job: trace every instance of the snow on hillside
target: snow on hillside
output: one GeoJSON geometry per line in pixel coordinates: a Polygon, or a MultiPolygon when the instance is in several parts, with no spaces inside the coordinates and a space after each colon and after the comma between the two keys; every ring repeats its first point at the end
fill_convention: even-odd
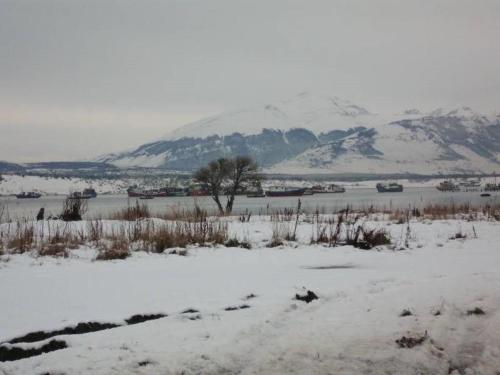
{"type": "Polygon", "coordinates": [[[337,97],[319,96],[304,92],[290,99],[281,101],[275,104],[267,104],[260,107],[225,113],[183,126],[164,137],[165,140],[176,140],[184,137],[203,138],[213,135],[225,136],[238,132],[245,135],[253,135],[261,133],[264,128],[270,129],[285,130],[296,128],[305,128],[317,134],[337,129],[347,129],[359,126],[372,126],[379,125],[385,121],[377,115],[372,114],[367,110],[348,101],[337,97]]]}
{"type": "MultiPolygon", "coordinates": [[[[0,363],[0,374],[187,374],[306,374],[494,374],[500,367],[500,273],[498,269],[500,253],[494,244],[499,242],[499,222],[450,220],[429,222],[412,222],[408,250],[396,251],[385,248],[368,251],[347,246],[332,248],[310,245],[311,227],[304,223],[299,224],[299,242],[267,249],[263,240],[271,237],[271,224],[267,218],[253,218],[250,223],[231,222],[230,230],[242,238],[250,238],[254,249],[228,248],[189,248],[187,256],[137,253],[125,260],[93,261],[92,249],[75,250],[68,259],[33,258],[26,254],[10,256],[7,261],[0,261],[0,285],[12,285],[16,288],[1,287],[0,343],[31,332],[54,330],[84,322],[116,323],[122,326],[92,333],[69,335],[59,334],[54,339],[66,341],[67,348],[25,359],[0,363]],[[124,320],[135,314],[157,314],[167,314],[165,318],[124,326],[124,320]],[[403,337],[423,338],[421,343],[411,348],[401,348],[395,341],[403,337]],[[312,290],[320,298],[309,303],[295,300],[293,296],[312,290]],[[466,238],[454,239],[457,233],[463,233],[466,238]]],[[[399,241],[407,226],[377,220],[367,225],[389,229],[394,241],[399,241]]],[[[47,341],[15,344],[14,347],[37,348],[47,341]]]]}
{"type": "Polygon", "coordinates": [[[339,98],[302,93],[290,99],[254,108],[225,113],[186,125],[172,132],[162,139],[139,147],[132,151],[113,155],[106,155],[98,160],[121,167],[154,167],[188,171],[198,168],[207,161],[226,156],[251,155],[267,172],[292,174],[323,173],[420,173],[427,174],[492,173],[500,168],[500,117],[482,115],[468,107],[442,108],[426,113],[416,109],[410,109],[397,114],[375,114],[360,106],[339,98]]]}
{"type": "Polygon", "coordinates": [[[493,172],[499,169],[500,153],[498,152],[487,158],[477,152],[482,150],[483,145],[478,142],[478,151],[470,148],[477,142],[473,139],[482,133],[487,125],[495,123],[494,118],[478,114],[468,107],[462,107],[454,109],[438,109],[427,115],[415,117],[404,119],[415,121],[412,128],[405,128],[394,122],[376,128],[376,133],[372,140],[374,149],[381,151],[380,155],[362,155],[354,144],[347,138],[342,145],[346,152],[332,158],[331,146],[328,144],[312,148],[297,156],[274,165],[265,170],[270,173],[324,173],[326,169],[331,173],[352,173],[356,171],[367,173],[412,173],[423,174],[477,172],[493,172]],[[424,121],[429,118],[437,123],[430,125],[424,121]],[[449,157],[449,152],[455,152],[455,156],[449,157]],[[463,144],[466,140],[467,145],[463,144]]]}
{"type": "Polygon", "coordinates": [[[103,179],[93,180],[78,178],[62,178],[14,175],[2,175],[2,179],[0,182],[0,195],[8,195],[17,194],[24,191],[36,191],[45,194],[60,194],[65,195],[70,192],[81,191],[86,188],[92,187],[96,190],[98,194],[111,193],[123,193],[128,186],[128,182],[121,180],[109,180],[103,179]]]}

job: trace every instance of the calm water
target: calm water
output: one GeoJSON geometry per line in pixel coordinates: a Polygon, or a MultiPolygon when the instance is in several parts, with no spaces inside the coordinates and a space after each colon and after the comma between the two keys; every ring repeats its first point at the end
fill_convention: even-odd
{"type": "MultiPolygon", "coordinates": [[[[404,193],[379,193],[374,189],[357,188],[348,190],[345,194],[320,194],[301,197],[302,208],[307,211],[312,212],[318,209],[328,213],[344,208],[348,205],[358,208],[366,208],[372,206],[388,209],[392,208],[421,207],[430,203],[451,204],[469,203],[476,206],[486,204],[500,204],[500,192],[492,192],[490,197],[480,197],[480,192],[466,192],[450,193],[440,192],[434,188],[428,187],[424,188],[405,188],[404,193]]],[[[39,199],[18,200],[14,197],[0,197],[0,205],[6,206],[10,218],[34,217],[40,208],[44,207],[47,215],[60,213],[64,196],[45,196],[39,199]]],[[[297,207],[297,197],[270,198],[249,198],[239,195],[236,199],[234,213],[240,213],[249,210],[255,214],[260,213],[264,214],[278,208],[297,207]]],[[[213,211],[217,208],[210,197],[170,197],[166,198],[156,198],[152,200],[139,200],[148,205],[153,212],[163,212],[174,209],[192,209],[196,201],[199,206],[213,211]]],[[[121,195],[102,195],[88,201],[88,207],[87,218],[106,216],[122,208],[135,204],[136,199],[121,195]]]]}

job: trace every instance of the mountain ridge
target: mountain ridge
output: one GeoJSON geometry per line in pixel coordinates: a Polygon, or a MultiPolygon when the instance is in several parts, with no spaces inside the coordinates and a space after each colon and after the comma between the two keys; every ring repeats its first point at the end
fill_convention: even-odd
{"type": "Polygon", "coordinates": [[[123,153],[105,155],[97,160],[121,167],[157,167],[178,170],[192,170],[217,157],[246,154],[254,157],[268,173],[349,173],[355,171],[362,173],[419,173],[428,174],[451,173],[491,173],[500,168],[500,116],[481,114],[466,106],[454,108],[440,108],[426,113],[414,108],[397,114],[383,115],[374,113],[361,106],[337,97],[318,96],[302,93],[292,98],[254,108],[228,112],[186,125],[155,141],[123,153]]]}

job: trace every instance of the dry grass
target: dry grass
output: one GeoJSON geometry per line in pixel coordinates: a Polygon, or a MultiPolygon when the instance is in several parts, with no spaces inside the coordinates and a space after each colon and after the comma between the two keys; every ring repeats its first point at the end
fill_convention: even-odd
{"type": "MultiPolygon", "coordinates": [[[[2,224],[0,228],[0,254],[19,254],[29,252],[35,255],[61,257],[68,256],[68,251],[85,245],[97,250],[99,260],[116,259],[123,259],[135,251],[143,251],[161,253],[168,249],[185,248],[192,245],[209,246],[220,244],[230,247],[238,246],[247,248],[251,247],[249,241],[240,241],[233,235],[229,237],[228,226],[228,218],[209,216],[207,211],[197,207],[193,210],[183,209],[173,210],[161,217],[176,220],[164,220],[153,218],[147,206],[137,202],[134,206],[126,208],[114,214],[113,218],[121,221],[90,220],[83,223],[63,222],[59,220],[47,220],[43,221],[25,220],[2,224]]],[[[367,220],[379,218],[390,219],[408,227],[405,233],[403,227],[401,243],[407,248],[411,234],[410,223],[416,220],[452,219],[477,219],[500,220],[500,206],[485,206],[474,208],[467,204],[457,205],[428,205],[421,208],[395,209],[382,215],[373,207],[363,210],[352,211],[349,207],[334,214],[326,215],[317,210],[316,214],[308,215],[301,213],[300,200],[296,208],[274,211],[270,216],[272,235],[267,246],[274,247],[282,245],[288,241],[297,241],[298,225],[311,225],[310,244],[324,244],[331,247],[346,245],[367,249],[390,244],[391,239],[385,229],[374,229],[364,224],[367,220]]],[[[251,214],[247,212],[239,217],[234,217],[234,221],[243,226],[250,222],[251,214]]],[[[466,237],[458,232],[453,238],[458,240],[466,237]]]]}
{"type": "Polygon", "coordinates": [[[26,220],[20,221],[15,224],[15,230],[13,236],[9,239],[7,239],[6,244],[7,249],[11,250],[11,252],[20,254],[29,251],[34,248],[36,243],[35,232],[35,228],[33,223],[26,220]]]}
{"type": "Polygon", "coordinates": [[[205,219],[209,217],[221,217],[220,213],[217,211],[209,211],[206,209],[199,206],[196,200],[194,200],[194,208],[185,208],[177,206],[170,207],[167,211],[157,216],[165,220],[174,221],[197,221],[205,219]]]}
{"type": "Polygon", "coordinates": [[[452,203],[450,204],[428,204],[420,208],[395,209],[389,212],[389,219],[398,223],[402,223],[406,222],[408,215],[411,218],[422,218],[430,220],[461,219],[475,220],[484,219],[492,219],[500,222],[500,205],[493,205],[487,204],[479,206],[474,206],[469,203],[458,204],[452,203]]]}
{"type": "Polygon", "coordinates": [[[83,216],[87,211],[88,207],[87,200],[77,197],[67,197],[64,202],[62,212],[60,218],[64,221],[81,221],[83,216]]]}
{"type": "Polygon", "coordinates": [[[337,222],[335,216],[326,216],[322,214],[321,215],[318,209],[312,218],[313,232],[311,238],[311,244],[327,244],[331,247],[336,245],[338,241],[342,227],[340,222],[342,215],[338,216],[337,222]]]}
{"type": "Polygon", "coordinates": [[[283,245],[285,241],[297,241],[297,229],[300,221],[302,204],[300,199],[298,199],[296,209],[286,208],[273,211],[270,216],[272,227],[272,237],[270,243],[266,246],[271,247],[275,247],[283,245]]]}
{"type": "Polygon", "coordinates": [[[169,222],[163,221],[155,224],[155,220],[147,219],[118,223],[106,227],[101,220],[92,220],[83,225],[62,224],[61,221],[50,221],[38,222],[26,220],[3,226],[0,231],[0,251],[12,254],[18,254],[29,252],[42,256],[67,256],[70,249],[74,249],[85,244],[97,249],[99,254],[97,259],[122,259],[133,250],[140,251],[162,252],[170,248],[186,247],[190,245],[207,246],[226,243],[228,239],[228,223],[216,219],[210,220],[203,217],[197,220],[169,222]]]}
{"type": "Polygon", "coordinates": [[[8,214],[7,205],[0,203],[0,224],[1,224],[8,220],[8,214]]]}
{"type": "Polygon", "coordinates": [[[98,220],[89,223],[89,239],[101,249],[97,259],[123,259],[126,254],[125,248],[129,252],[133,250],[138,251],[144,251],[160,253],[171,248],[184,248],[190,245],[198,245],[203,246],[226,243],[228,236],[228,226],[226,222],[222,222],[216,219],[211,220],[200,215],[196,220],[187,220],[170,222],[166,221],[159,222],[143,218],[113,227],[110,234],[106,234],[98,220]]]}
{"type": "Polygon", "coordinates": [[[146,203],[140,203],[137,199],[134,205],[130,205],[112,214],[107,218],[111,220],[119,220],[132,221],[149,218],[155,218],[170,221],[197,221],[205,219],[209,217],[219,217],[218,212],[210,212],[206,209],[200,207],[195,200],[193,208],[189,208],[177,206],[169,207],[166,211],[153,214],[146,203]]]}
{"type": "Polygon", "coordinates": [[[272,234],[271,241],[267,245],[267,247],[274,247],[283,246],[284,242],[291,239],[292,235],[292,231],[290,222],[276,221],[272,221],[272,234]]]}
{"type": "Polygon", "coordinates": [[[270,217],[272,222],[290,222],[294,220],[295,214],[295,210],[292,208],[283,208],[279,209],[276,209],[272,211],[270,217]]]}
{"type": "Polygon", "coordinates": [[[137,199],[135,205],[129,206],[116,212],[111,215],[110,219],[115,220],[119,220],[132,221],[151,217],[151,213],[148,206],[144,203],[141,204],[137,199]]]}
{"type": "Polygon", "coordinates": [[[104,260],[125,259],[130,256],[130,245],[126,238],[117,237],[104,241],[102,241],[98,249],[98,254],[95,260],[104,260]]]}
{"type": "Polygon", "coordinates": [[[67,224],[63,226],[59,225],[59,222],[51,222],[51,221],[39,223],[33,221],[23,220],[12,224],[4,225],[0,231],[0,247],[4,253],[19,254],[34,251],[36,255],[47,256],[66,257],[68,249],[74,249],[80,246],[86,241],[86,237],[84,233],[74,229],[67,224]]]}
{"type": "Polygon", "coordinates": [[[313,233],[311,239],[311,244],[326,244],[331,247],[342,245],[350,245],[358,248],[367,249],[371,249],[377,246],[388,245],[392,242],[389,235],[385,229],[378,229],[368,228],[361,222],[370,214],[364,213],[352,212],[347,208],[337,215],[331,216],[320,215],[318,211],[313,217],[313,233]]]}

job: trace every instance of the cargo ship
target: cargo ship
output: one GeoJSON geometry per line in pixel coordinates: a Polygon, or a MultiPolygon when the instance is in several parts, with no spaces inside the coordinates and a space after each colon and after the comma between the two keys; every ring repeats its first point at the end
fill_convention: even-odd
{"type": "Polygon", "coordinates": [[[19,194],[16,194],[16,198],[19,199],[37,199],[41,197],[42,196],[40,193],[34,192],[23,192],[19,194]]]}
{"type": "Polygon", "coordinates": [[[184,188],[179,188],[175,187],[177,188],[166,188],[167,196],[170,197],[184,197],[189,195],[189,193],[188,189],[184,188]]]}
{"type": "Polygon", "coordinates": [[[331,184],[325,187],[321,185],[316,185],[311,188],[314,194],[327,193],[343,193],[346,191],[344,187],[339,185],[333,184],[331,184]]]}
{"type": "Polygon", "coordinates": [[[140,189],[136,187],[133,187],[126,190],[129,197],[132,197],[141,198],[145,196],[158,197],[167,197],[168,195],[166,189],[150,189],[148,190],[140,189]]]}
{"type": "Polygon", "coordinates": [[[82,194],[90,198],[95,198],[97,197],[97,193],[95,189],[93,188],[87,188],[83,190],[82,194]]]}
{"type": "Polygon", "coordinates": [[[380,193],[391,192],[403,192],[403,185],[399,184],[395,182],[390,182],[392,183],[377,183],[376,187],[378,192],[380,193]]]}
{"type": "Polygon", "coordinates": [[[264,197],[266,196],[263,189],[261,184],[260,181],[256,181],[258,182],[253,183],[251,187],[244,192],[248,198],[259,198],[264,197]]]}
{"type": "Polygon", "coordinates": [[[460,186],[452,181],[450,180],[446,180],[442,182],[436,187],[439,191],[448,192],[455,192],[460,191],[460,186]]]}
{"type": "Polygon", "coordinates": [[[129,197],[141,198],[145,196],[156,198],[169,197],[175,197],[198,196],[205,196],[209,195],[208,187],[202,186],[198,186],[196,185],[190,188],[172,187],[165,187],[158,189],[142,189],[135,186],[127,188],[127,193],[129,197]]]}
{"type": "Polygon", "coordinates": [[[271,188],[265,192],[265,195],[269,197],[282,197],[299,196],[303,196],[305,191],[305,188],[300,188],[280,187],[273,187],[271,188]]]}
{"type": "Polygon", "coordinates": [[[463,179],[463,180],[459,182],[460,189],[461,191],[470,192],[476,192],[481,190],[481,183],[480,179],[472,180],[467,179],[463,179]]]}

